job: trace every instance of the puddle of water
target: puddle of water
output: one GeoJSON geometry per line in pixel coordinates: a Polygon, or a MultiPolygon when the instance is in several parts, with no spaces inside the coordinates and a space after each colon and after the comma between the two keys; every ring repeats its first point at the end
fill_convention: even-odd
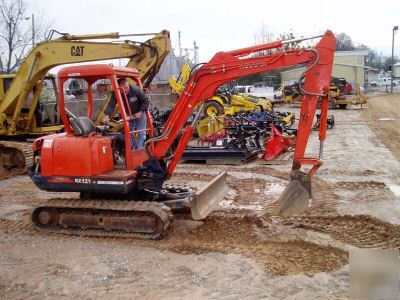
{"type": "Polygon", "coordinates": [[[379,121],[394,121],[395,119],[396,118],[384,117],[383,118],[379,118],[379,121]]]}
{"type": "Polygon", "coordinates": [[[388,184],[389,189],[390,189],[395,196],[400,197],[400,185],[394,184],[388,184]]]}
{"type": "Polygon", "coordinates": [[[240,209],[245,210],[256,211],[257,212],[262,210],[262,205],[257,202],[253,204],[247,204],[249,205],[241,204],[235,204],[234,205],[233,200],[224,200],[218,203],[218,204],[221,208],[230,209],[240,209]]]}
{"type": "Polygon", "coordinates": [[[273,196],[280,195],[282,193],[286,186],[283,184],[277,183],[274,183],[270,184],[264,191],[264,195],[267,195],[272,194],[273,196]]]}

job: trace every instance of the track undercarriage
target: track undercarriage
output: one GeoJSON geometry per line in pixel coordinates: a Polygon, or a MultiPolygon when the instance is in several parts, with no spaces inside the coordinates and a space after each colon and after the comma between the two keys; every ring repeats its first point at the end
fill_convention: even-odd
{"type": "Polygon", "coordinates": [[[32,143],[22,142],[4,141],[0,141],[0,179],[5,179],[14,176],[27,173],[28,169],[34,164],[32,147],[32,143]]]}
{"type": "Polygon", "coordinates": [[[165,185],[161,191],[147,191],[146,201],[130,200],[100,199],[52,199],[34,209],[32,213],[32,221],[39,231],[84,236],[113,237],[123,237],[155,240],[163,238],[167,233],[173,221],[175,212],[191,214],[193,219],[202,219],[206,217],[223,197],[228,187],[226,183],[226,173],[222,173],[205,187],[197,192],[184,185],[165,185]]]}
{"type": "Polygon", "coordinates": [[[169,227],[173,220],[173,214],[170,208],[162,203],[146,201],[132,201],[98,200],[58,199],[53,199],[37,208],[32,212],[32,220],[38,230],[46,232],[51,232],[74,235],[85,236],[114,237],[128,237],[146,239],[161,239],[168,231],[169,227]]]}

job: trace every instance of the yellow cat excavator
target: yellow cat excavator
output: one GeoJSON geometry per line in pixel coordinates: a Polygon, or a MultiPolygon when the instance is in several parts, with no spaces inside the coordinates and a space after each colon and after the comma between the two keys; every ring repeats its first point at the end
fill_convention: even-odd
{"type": "MultiPolygon", "coordinates": [[[[46,75],[50,69],[63,64],[76,63],[123,58],[130,58],[127,67],[132,67],[138,70],[144,87],[147,87],[158,72],[161,65],[165,58],[171,50],[170,35],[168,31],[164,30],[159,33],[133,34],[122,34],[116,33],[79,35],[63,34],[58,39],[51,39],[54,34],[60,32],[54,31],[50,33],[49,39],[38,44],[28,53],[19,70],[16,74],[0,75],[0,180],[16,175],[25,173],[33,164],[33,155],[30,140],[40,136],[61,131],[64,127],[61,121],[57,106],[57,90],[54,77],[46,75]],[[124,41],[115,41],[121,37],[151,35],[150,39],[144,42],[124,41]],[[104,42],[99,40],[110,39],[114,41],[104,42]]],[[[102,114],[102,109],[98,115],[102,114]]]]}

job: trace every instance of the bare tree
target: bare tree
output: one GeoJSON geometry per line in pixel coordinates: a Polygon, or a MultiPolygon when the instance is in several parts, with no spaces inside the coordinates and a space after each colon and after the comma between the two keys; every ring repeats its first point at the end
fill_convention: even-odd
{"type": "Polygon", "coordinates": [[[34,30],[37,41],[42,41],[51,26],[51,23],[44,23],[43,16],[36,16],[35,21],[34,28],[32,28],[33,24],[32,22],[27,22],[27,19],[32,18],[32,16],[27,16],[27,3],[23,0],[0,0],[0,72],[3,73],[11,73],[16,72],[33,43],[33,37],[32,33],[34,30]]]}
{"type": "MultiPolygon", "coordinates": [[[[246,85],[263,82],[269,85],[275,84],[280,82],[280,74],[279,70],[272,70],[264,72],[250,75],[239,78],[235,83],[241,85],[246,85]]],[[[272,42],[278,40],[285,40],[292,39],[295,37],[291,29],[288,33],[277,34],[271,31],[265,23],[262,24],[258,31],[254,35],[255,46],[256,45],[272,42]]],[[[278,51],[282,51],[279,49],[268,49],[270,50],[261,51],[251,54],[255,57],[261,56],[270,55],[278,51]]],[[[293,44],[287,44],[284,46],[284,50],[297,48],[297,45],[293,44]]]]}
{"type": "Polygon", "coordinates": [[[255,43],[256,45],[270,42],[274,40],[275,34],[269,30],[269,28],[264,24],[266,23],[262,23],[262,24],[259,31],[255,33],[255,43]]]}
{"type": "Polygon", "coordinates": [[[355,47],[353,42],[351,38],[348,34],[344,33],[340,33],[336,35],[336,51],[348,51],[355,50],[355,47]]]}
{"type": "MultiPolygon", "coordinates": [[[[256,32],[254,36],[255,38],[255,45],[257,45],[267,43],[274,41],[275,37],[275,34],[269,30],[269,28],[263,22],[258,32],[256,32]]],[[[271,50],[266,50],[268,51],[262,51],[258,53],[255,54],[255,56],[259,56],[264,55],[271,54],[271,50]]]]}
{"type": "MultiPolygon", "coordinates": [[[[297,38],[294,33],[292,29],[291,28],[288,32],[284,32],[280,34],[279,35],[279,39],[283,41],[285,41],[292,40],[297,38]]],[[[283,49],[286,50],[300,49],[301,47],[299,43],[289,43],[284,45],[283,44],[283,49]]]]}

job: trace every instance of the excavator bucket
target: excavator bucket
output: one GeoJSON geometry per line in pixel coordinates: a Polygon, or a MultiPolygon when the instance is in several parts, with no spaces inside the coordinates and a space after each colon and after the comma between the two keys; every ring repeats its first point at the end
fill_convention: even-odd
{"type": "Polygon", "coordinates": [[[298,171],[294,171],[293,175],[291,176],[291,180],[279,198],[277,204],[273,210],[270,214],[277,216],[294,216],[302,214],[308,206],[309,202],[311,198],[311,177],[307,174],[298,171]]]}
{"type": "Polygon", "coordinates": [[[192,218],[195,220],[201,220],[207,217],[209,214],[223,198],[228,191],[229,187],[226,181],[226,171],[221,173],[217,176],[208,184],[200,190],[194,194],[192,199],[190,203],[191,209],[192,218]]]}

